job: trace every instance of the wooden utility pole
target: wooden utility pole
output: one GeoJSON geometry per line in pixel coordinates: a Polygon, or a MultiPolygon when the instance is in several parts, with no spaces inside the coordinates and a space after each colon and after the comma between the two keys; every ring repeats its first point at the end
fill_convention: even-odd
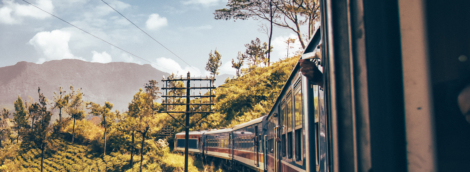
{"type": "Polygon", "coordinates": [[[190,115],[194,113],[204,113],[208,114],[212,113],[212,106],[214,105],[211,98],[216,96],[212,94],[212,89],[215,89],[214,85],[215,77],[207,78],[209,77],[203,78],[190,78],[190,72],[188,72],[186,78],[171,78],[165,79],[163,77],[162,82],[164,81],[166,86],[161,89],[165,90],[165,95],[162,95],[165,99],[162,104],[165,108],[164,113],[185,113],[185,161],[184,172],[188,172],[188,160],[189,138],[189,125],[190,115]],[[197,81],[209,81],[210,85],[206,87],[190,87],[190,80],[197,81]],[[191,89],[204,89],[209,90],[209,96],[197,95],[191,95],[191,89]],[[190,103],[191,97],[196,98],[210,97],[210,103],[190,103]],[[168,95],[168,90],[176,90],[179,89],[186,89],[186,96],[180,95],[168,95]],[[206,105],[210,106],[208,111],[195,111],[191,110],[191,105],[199,105],[201,106],[206,105]],[[186,105],[186,111],[172,111],[168,109],[168,105],[172,106],[177,105],[186,105]],[[168,87],[168,82],[176,82],[179,81],[186,81],[186,87],[179,87],[173,86],[168,87]],[[177,97],[181,98],[186,97],[186,103],[175,103],[173,99],[173,102],[168,102],[167,98],[177,98],[177,97]]]}

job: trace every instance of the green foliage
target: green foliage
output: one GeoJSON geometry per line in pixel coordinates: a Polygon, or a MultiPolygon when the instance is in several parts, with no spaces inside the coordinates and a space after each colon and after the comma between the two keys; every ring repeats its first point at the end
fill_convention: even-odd
{"type": "Polygon", "coordinates": [[[209,115],[205,120],[204,124],[195,127],[194,129],[205,129],[213,127],[217,128],[236,125],[262,116],[268,113],[273,105],[275,100],[281,91],[293,68],[299,57],[295,57],[289,58],[273,63],[268,67],[260,67],[253,70],[249,73],[236,79],[231,79],[225,84],[218,87],[215,91],[217,97],[215,108],[216,113],[209,115]]]}
{"type": "Polygon", "coordinates": [[[59,92],[54,92],[54,109],[59,109],[59,126],[61,126],[62,116],[62,109],[66,107],[67,107],[69,99],[69,94],[66,94],[66,92],[62,90],[62,87],[59,87],[59,92]]]}
{"type": "Polygon", "coordinates": [[[3,148],[3,144],[5,144],[1,141],[9,139],[9,135],[11,134],[11,129],[9,125],[10,120],[9,117],[10,113],[8,109],[4,108],[3,109],[0,113],[0,148],[3,148]]]}
{"type": "Polygon", "coordinates": [[[78,120],[84,119],[86,116],[85,108],[85,104],[83,100],[82,101],[83,95],[83,94],[81,91],[81,89],[79,89],[75,91],[73,87],[74,86],[70,86],[71,93],[69,99],[71,100],[70,101],[67,107],[67,112],[71,117],[73,120],[72,140],[72,144],[74,141],[74,131],[75,121],[78,120]]]}
{"type": "MultiPolygon", "coordinates": [[[[269,50],[266,42],[263,43],[263,45],[261,45],[261,42],[259,38],[254,39],[256,40],[252,40],[250,44],[245,44],[246,50],[245,54],[242,55],[244,59],[248,59],[250,61],[250,65],[255,66],[253,67],[258,67],[258,65],[262,63],[266,66],[268,61],[267,60],[267,54],[269,50]]],[[[271,50],[272,52],[272,47],[271,50]]]]}
{"type": "Polygon", "coordinates": [[[221,55],[216,49],[213,54],[212,51],[209,54],[209,58],[205,68],[208,71],[214,76],[219,74],[218,71],[219,67],[222,66],[221,57],[221,55]]]}
{"type": "Polygon", "coordinates": [[[216,10],[214,14],[216,20],[229,20],[233,18],[235,20],[245,20],[250,18],[257,19],[261,19],[269,22],[279,27],[291,30],[296,34],[301,44],[302,48],[305,48],[305,41],[308,41],[313,35],[315,29],[314,24],[319,17],[320,10],[319,9],[320,5],[318,0],[285,0],[281,1],[261,0],[227,0],[227,8],[220,9],[216,10]],[[307,25],[308,29],[308,33],[302,33],[301,31],[302,25],[307,25]],[[307,39],[303,39],[303,36],[307,36],[307,39]]]}
{"type": "Polygon", "coordinates": [[[13,113],[14,129],[16,131],[17,135],[17,140],[20,135],[26,131],[26,128],[29,128],[28,123],[27,115],[27,111],[25,109],[23,102],[23,100],[18,95],[18,99],[17,99],[14,104],[15,108],[15,113],[13,113]]]}
{"type": "Polygon", "coordinates": [[[245,57],[246,56],[243,56],[241,52],[238,52],[237,60],[236,62],[233,58],[232,61],[232,68],[235,68],[236,70],[236,74],[237,78],[240,77],[240,70],[243,65],[245,57]]]}
{"type": "Polygon", "coordinates": [[[104,131],[104,155],[106,155],[106,131],[109,125],[107,124],[113,124],[117,114],[119,114],[119,112],[117,110],[116,113],[110,111],[113,107],[113,104],[110,103],[106,101],[105,104],[106,105],[101,106],[98,104],[92,102],[88,103],[91,107],[90,106],[91,111],[90,113],[96,116],[100,116],[102,120],[102,122],[101,123],[105,130],[104,131]]]}

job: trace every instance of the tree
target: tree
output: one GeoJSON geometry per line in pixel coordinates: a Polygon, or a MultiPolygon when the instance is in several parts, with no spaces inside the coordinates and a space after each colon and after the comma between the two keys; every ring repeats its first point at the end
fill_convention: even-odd
{"type": "Polygon", "coordinates": [[[52,113],[48,111],[46,106],[48,101],[45,96],[41,93],[40,93],[38,89],[39,99],[39,104],[40,106],[38,112],[38,116],[37,123],[35,123],[36,132],[35,133],[33,129],[33,137],[35,137],[34,141],[36,142],[36,145],[40,145],[41,151],[41,172],[43,171],[44,155],[45,150],[50,136],[50,129],[49,124],[51,119],[52,113]]]}
{"type": "Polygon", "coordinates": [[[135,145],[135,137],[136,123],[136,119],[133,117],[129,115],[125,114],[123,114],[123,119],[120,120],[118,126],[118,130],[119,130],[126,133],[130,133],[131,135],[131,144],[129,145],[131,153],[130,164],[130,166],[133,166],[133,160],[135,145]]]}
{"type": "Polygon", "coordinates": [[[296,39],[294,38],[288,38],[285,42],[287,45],[287,55],[286,56],[288,59],[289,55],[289,49],[293,48],[294,47],[290,46],[290,44],[295,43],[296,39]]]}
{"type": "Polygon", "coordinates": [[[84,110],[84,106],[85,104],[82,99],[83,98],[83,94],[79,88],[76,92],[73,87],[74,86],[70,86],[71,93],[69,96],[70,101],[67,107],[67,113],[70,114],[70,115],[73,120],[72,140],[72,144],[74,143],[75,131],[75,121],[78,120],[84,119],[86,117],[86,113],[84,110]]]}
{"type": "Polygon", "coordinates": [[[240,77],[240,69],[243,65],[244,61],[244,57],[242,53],[240,52],[238,52],[237,60],[236,62],[233,58],[232,61],[232,68],[235,68],[236,70],[236,74],[237,78],[240,77]]]}
{"type": "Polygon", "coordinates": [[[54,92],[54,107],[52,108],[57,109],[58,107],[59,111],[59,132],[62,124],[62,122],[61,124],[62,118],[62,109],[67,106],[69,98],[69,95],[65,93],[67,92],[62,90],[62,87],[59,87],[59,92],[54,92]]]}
{"type": "Polygon", "coordinates": [[[33,125],[36,119],[38,118],[39,104],[34,101],[29,95],[28,97],[29,101],[26,101],[24,102],[25,106],[25,110],[26,108],[29,116],[27,118],[31,119],[31,124],[30,129],[34,130],[34,125],[33,125]]]}
{"type": "Polygon", "coordinates": [[[270,50],[267,48],[267,44],[265,42],[262,46],[261,43],[261,42],[259,38],[255,38],[257,39],[251,41],[251,44],[245,44],[246,50],[246,51],[243,58],[249,60],[251,65],[257,68],[260,63],[265,63],[263,64],[267,65],[266,57],[266,53],[270,50]]]}
{"type": "Polygon", "coordinates": [[[113,123],[117,113],[119,113],[120,112],[113,113],[115,112],[111,112],[112,107],[113,109],[113,104],[110,103],[106,101],[105,104],[106,105],[101,106],[98,104],[91,102],[87,104],[91,106],[91,108],[90,106],[91,111],[90,113],[96,116],[100,116],[102,121],[101,123],[104,127],[104,155],[106,155],[106,133],[108,126],[108,122],[111,123],[113,123]]]}
{"type": "Polygon", "coordinates": [[[14,129],[17,133],[17,137],[16,139],[18,144],[19,137],[21,133],[22,133],[24,129],[28,128],[28,121],[26,117],[27,116],[27,112],[25,109],[23,102],[23,100],[18,95],[18,99],[15,102],[14,104],[15,108],[15,113],[13,113],[14,129]]]}
{"type": "Polygon", "coordinates": [[[269,22],[277,26],[291,30],[295,33],[300,41],[302,48],[306,48],[301,30],[301,26],[306,24],[308,25],[308,29],[307,33],[308,39],[313,35],[315,19],[316,21],[319,16],[319,2],[316,0],[228,0],[227,5],[228,8],[219,9],[215,11],[214,15],[216,20],[224,19],[228,20],[232,19],[237,20],[239,19],[244,20],[251,18],[256,19],[261,19],[269,22]],[[274,7],[274,9],[270,9],[274,7]]]}
{"type": "Polygon", "coordinates": [[[4,138],[4,137],[9,135],[10,131],[9,124],[8,126],[10,112],[9,111],[8,109],[4,108],[3,109],[2,113],[1,111],[0,120],[0,148],[3,148],[2,141],[4,138]]]}
{"type": "Polygon", "coordinates": [[[207,63],[206,64],[206,71],[209,71],[214,77],[219,74],[218,71],[219,67],[222,65],[221,58],[221,54],[216,50],[215,50],[213,55],[212,50],[209,54],[209,58],[207,63]]]}
{"type": "Polygon", "coordinates": [[[136,119],[136,131],[142,135],[141,151],[140,149],[141,154],[140,171],[142,171],[143,161],[143,154],[144,144],[150,129],[155,127],[160,128],[163,126],[162,120],[164,119],[162,115],[157,115],[156,111],[160,108],[157,105],[154,101],[159,98],[158,94],[160,94],[159,89],[156,85],[158,83],[153,80],[148,82],[145,86],[146,91],[145,92],[141,89],[135,94],[133,99],[129,106],[129,115],[136,119]]]}

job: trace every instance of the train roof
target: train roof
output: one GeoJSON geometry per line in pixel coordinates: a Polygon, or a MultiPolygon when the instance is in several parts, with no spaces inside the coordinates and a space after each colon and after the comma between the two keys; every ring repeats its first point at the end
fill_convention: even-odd
{"type": "Polygon", "coordinates": [[[266,115],[261,117],[260,117],[245,123],[237,125],[233,127],[233,130],[235,130],[246,127],[247,126],[258,123],[261,123],[264,117],[266,117],[266,115]]]}
{"type": "Polygon", "coordinates": [[[230,132],[232,131],[232,128],[225,128],[227,129],[212,130],[205,132],[206,135],[209,134],[225,133],[230,132]]]}
{"type": "MultiPolygon", "coordinates": [[[[191,131],[190,130],[189,135],[200,135],[208,131],[203,130],[205,131],[191,131]]],[[[185,135],[185,134],[184,130],[183,132],[178,133],[175,135],[185,135]]]]}

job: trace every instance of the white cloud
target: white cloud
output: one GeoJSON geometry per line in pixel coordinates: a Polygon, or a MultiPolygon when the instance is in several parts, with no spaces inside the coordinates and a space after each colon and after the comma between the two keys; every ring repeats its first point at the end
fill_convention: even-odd
{"type": "Polygon", "coordinates": [[[1,9],[0,7],[0,23],[11,24],[15,24],[19,23],[19,21],[14,19],[12,16],[12,11],[14,11],[10,8],[6,7],[2,7],[1,9]]]}
{"type": "Polygon", "coordinates": [[[296,39],[295,42],[290,44],[289,54],[289,58],[290,57],[299,53],[299,50],[302,50],[300,42],[299,42],[297,37],[295,34],[291,34],[288,36],[283,36],[275,37],[272,42],[273,49],[271,62],[274,62],[280,59],[281,58],[286,58],[287,52],[287,45],[286,41],[288,38],[292,38],[296,39]]]}
{"type": "Polygon", "coordinates": [[[236,73],[236,71],[233,67],[232,69],[232,65],[231,61],[226,61],[228,62],[223,62],[222,66],[220,66],[219,71],[219,73],[220,75],[225,74],[235,75],[236,73]]]}
{"type": "MultiPolygon", "coordinates": [[[[26,17],[38,19],[44,19],[50,17],[50,15],[42,11],[31,5],[26,5],[15,3],[14,1],[10,0],[2,0],[2,1],[4,5],[0,9],[0,22],[6,24],[16,24],[21,23],[22,19],[26,17]]],[[[54,8],[54,5],[53,5],[51,0],[38,0],[33,4],[44,10],[49,12],[53,12],[54,8]]]]}
{"type": "Polygon", "coordinates": [[[187,66],[183,68],[175,61],[174,60],[169,58],[162,57],[156,59],[156,62],[151,64],[153,67],[164,72],[173,73],[186,76],[186,72],[187,74],[188,70],[191,74],[191,76],[201,76],[201,71],[197,68],[189,66],[187,66]]]}
{"type": "MultiPolygon", "coordinates": [[[[104,16],[114,12],[115,11],[108,6],[108,5],[101,3],[103,5],[96,6],[94,10],[91,11],[93,12],[86,13],[87,17],[91,17],[96,18],[96,16],[104,16]]],[[[107,3],[115,9],[121,12],[125,9],[129,8],[130,6],[129,4],[119,1],[106,1],[107,3]]]]}
{"type": "Polygon", "coordinates": [[[154,30],[155,30],[161,27],[169,25],[168,24],[167,19],[164,17],[160,17],[159,14],[154,13],[156,14],[151,14],[146,22],[146,25],[147,29],[154,30]]]}
{"type": "Polygon", "coordinates": [[[71,59],[79,59],[83,60],[83,58],[74,56],[70,51],[69,46],[69,42],[71,35],[70,33],[59,30],[55,30],[50,32],[40,32],[35,35],[29,42],[29,44],[33,45],[37,51],[41,53],[43,57],[38,60],[38,63],[42,63],[46,61],[52,60],[71,59]]]}
{"type": "Polygon", "coordinates": [[[95,52],[97,51],[92,51],[93,57],[92,56],[92,61],[90,62],[104,63],[108,63],[112,61],[112,57],[106,52],[104,51],[101,53],[95,52]]]}
{"type": "Polygon", "coordinates": [[[187,5],[192,4],[201,4],[205,6],[210,6],[217,5],[219,1],[220,0],[186,0],[188,1],[184,1],[183,4],[187,5]]]}

